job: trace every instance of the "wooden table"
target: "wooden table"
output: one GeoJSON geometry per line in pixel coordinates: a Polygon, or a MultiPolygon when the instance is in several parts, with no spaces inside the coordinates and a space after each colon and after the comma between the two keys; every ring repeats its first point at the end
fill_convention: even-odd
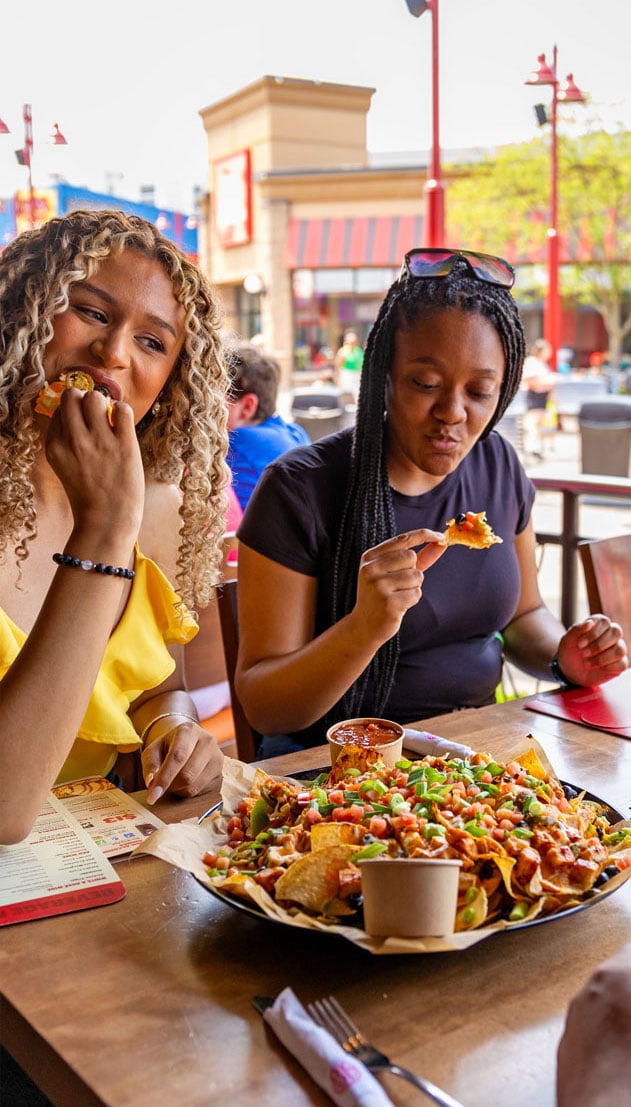
{"type": "MultiPolygon", "coordinates": [[[[55,1104],[66,1106],[157,1107],[264,1104],[292,1107],[330,1102],[274,1037],[250,1004],[252,994],[273,995],[290,984],[304,1003],[333,991],[374,1041],[399,1062],[427,1076],[470,1107],[507,1103],[514,1107],[553,1107],[556,1049],[568,1000],[598,964],[631,938],[631,881],[597,906],[551,922],[491,938],[463,953],[373,956],[336,937],[294,930],[235,911],[200,886],[192,876],[149,856],[118,864],[128,894],[122,902],[103,908],[9,927],[0,936],[0,1039],[55,1104]]],[[[524,710],[524,700],[424,721],[425,728],[500,755],[529,731],[537,735],[562,779],[585,786],[627,814],[631,800],[631,741],[524,710]]],[[[162,801],[155,810],[168,821],[202,813],[216,797],[206,796],[192,801],[162,801]]],[[[274,770],[286,771],[325,764],[325,750],[309,750],[273,761],[274,770]]],[[[419,1105],[421,1095],[398,1079],[383,1077],[394,1104],[419,1105]]]]}

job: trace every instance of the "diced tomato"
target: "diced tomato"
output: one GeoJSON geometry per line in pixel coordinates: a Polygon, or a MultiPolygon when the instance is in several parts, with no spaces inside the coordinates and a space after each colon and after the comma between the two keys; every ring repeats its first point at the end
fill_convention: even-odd
{"type": "Polygon", "coordinates": [[[331,820],[348,822],[357,824],[361,822],[364,814],[363,807],[353,803],[350,807],[346,808],[338,807],[333,810],[331,814],[331,820]]]}
{"type": "Polygon", "coordinates": [[[311,826],[319,822],[323,821],[323,817],[317,808],[309,808],[304,814],[303,820],[302,820],[305,826],[311,826]]]}
{"type": "Polygon", "coordinates": [[[235,827],[230,834],[229,838],[230,844],[238,843],[243,841],[245,837],[244,832],[240,827],[235,827]]]}
{"type": "Polygon", "coordinates": [[[230,868],[230,861],[228,857],[218,856],[214,867],[219,870],[226,871],[230,868]]]}
{"type": "Polygon", "coordinates": [[[248,814],[247,804],[245,800],[241,800],[237,806],[237,811],[242,815],[248,814]]]}
{"type": "Polygon", "coordinates": [[[234,815],[229,819],[227,826],[227,830],[229,834],[236,828],[242,829],[243,824],[240,816],[234,815]]]}
{"type": "Polygon", "coordinates": [[[344,794],[342,790],[335,789],[328,792],[328,798],[329,802],[337,806],[343,805],[344,799],[344,794]]]}
{"type": "Polygon", "coordinates": [[[400,830],[412,826],[416,827],[417,823],[417,816],[410,812],[408,813],[403,813],[392,818],[390,823],[395,830],[400,830]]]}
{"type": "Polygon", "coordinates": [[[216,852],[212,851],[207,851],[202,858],[203,864],[209,867],[216,867],[217,858],[218,856],[216,852]]]}
{"type": "Polygon", "coordinates": [[[387,836],[388,824],[383,816],[373,815],[370,820],[369,827],[369,833],[377,838],[384,838],[387,836]]]}

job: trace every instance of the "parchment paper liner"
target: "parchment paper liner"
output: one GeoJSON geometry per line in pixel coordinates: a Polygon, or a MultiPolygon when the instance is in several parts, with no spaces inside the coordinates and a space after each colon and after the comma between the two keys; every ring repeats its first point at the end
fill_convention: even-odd
{"type": "MultiPolygon", "coordinates": [[[[326,924],[301,912],[290,914],[278,905],[255,881],[246,879],[241,886],[244,895],[238,897],[254,903],[269,917],[289,926],[335,934],[374,954],[426,953],[467,949],[501,930],[515,928],[516,924],[501,920],[487,926],[442,937],[410,938],[375,938],[356,926],[326,924]]],[[[141,854],[152,854],[183,870],[191,872],[201,883],[212,889],[217,889],[208,875],[202,859],[206,851],[225,843],[227,837],[219,829],[216,819],[210,818],[201,823],[193,819],[167,825],[156,831],[136,848],[131,857],[141,854]]],[[[240,800],[249,792],[256,770],[253,766],[225,756],[222,785],[223,814],[232,814],[240,800]]],[[[508,763],[534,748],[549,777],[556,778],[556,774],[544,750],[534,738],[528,736],[501,759],[503,763],[508,763]]],[[[630,867],[610,879],[603,887],[603,892],[611,892],[631,876],[630,867]]],[[[622,820],[613,829],[631,825],[631,820],[622,820]]],[[[574,899],[569,906],[587,901],[574,899]]],[[[551,920],[555,915],[543,916],[551,920]]]]}

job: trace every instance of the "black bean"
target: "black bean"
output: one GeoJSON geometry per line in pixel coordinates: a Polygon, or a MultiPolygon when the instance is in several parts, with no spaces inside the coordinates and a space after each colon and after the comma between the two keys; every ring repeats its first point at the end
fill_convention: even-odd
{"type": "Polygon", "coordinates": [[[620,871],[616,865],[608,865],[599,875],[595,881],[593,887],[599,887],[607,883],[609,879],[610,879],[620,871]]]}
{"type": "Polygon", "coordinates": [[[579,794],[579,790],[570,785],[564,782],[562,785],[566,800],[572,799],[576,798],[579,794]]]}

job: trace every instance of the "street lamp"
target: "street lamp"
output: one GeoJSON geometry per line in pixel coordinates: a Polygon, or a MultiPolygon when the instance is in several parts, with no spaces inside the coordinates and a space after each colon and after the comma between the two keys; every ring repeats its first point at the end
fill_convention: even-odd
{"type": "MultiPolygon", "coordinates": [[[[32,177],[33,134],[32,129],[32,110],[30,104],[23,104],[24,144],[23,148],[15,152],[19,164],[28,168],[28,207],[30,228],[34,228],[36,224],[36,203],[32,177]]],[[[57,123],[55,123],[51,138],[52,145],[67,145],[67,140],[61,132],[57,123]]],[[[6,134],[10,133],[8,126],[0,118],[0,134],[6,134]]]]}
{"type": "Polygon", "coordinates": [[[407,6],[412,15],[419,17],[428,9],[432,18],[432,140],[431,157],[429,174],[424,187],[426,206],[426,214],[424,232],[424,245],[430,247],[444,246],[445,240],[445,218],[444,185],[441,174],[441,164],[439,130],[439,35],[438,30],[439,8],[439,0],[406,0],[407,6]]]}
{"type": "MultiPolygon", "coordinates": [[[[572,74],[568,74],[565,82],[561,84],[557,76],[557,45],[553,49],[553,67],[548,66],[544,54],[538,55],[538,65],[526,81],[527,85],[550,85],[552,89],[552,102],[550,118],[551,128],[551,166],[549,227],[547,232],[548,254],[548,290],[544,311],[544,335],[551,347],[551,364],[553,369],[557,370],[557,356],[560,343],[561,309],[559,289],[558,186],[557,102],[585,103],[585,97],[574,82],[572,74]]],[[[542,122],[546,122],[545,112],[537,111],[537,118],[542,122]]]]}

